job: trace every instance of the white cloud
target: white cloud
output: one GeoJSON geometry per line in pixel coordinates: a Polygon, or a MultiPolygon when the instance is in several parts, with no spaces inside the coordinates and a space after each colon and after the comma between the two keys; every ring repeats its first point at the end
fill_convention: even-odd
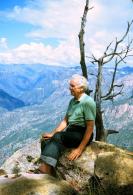
{"type": "Polygon", "coordinates": [[[46,46],[44,44],[40,43],[35,43],[33,42],[29,44],[25,44],[21,45],[15,49],[11,50],[8,51],[4,53],[0,53],[0,63],[11,64],[35,64],[39,63],[53,65],[68,65],[77,64],[79,61],[79,50],[75,47],[73,45],[73,40],[70,39],[69,42],[62,42],[58,47],[54,48],[51,46],[50,45],[46,46]]]}
{"type": "Polygon", "coordinates": [[[3,49],[7,49],[7,38],[3,37],[1,37],[0,40],[0,48],[3,49]]]}
{"type": "MultiPolygon", "coordinates": [[[[32,31],[27,33],[27,36],[41,38],[55,37],[60,38],[65,38],[69,36],[78,34],[80,27],[81,17],[83,13],[85,2],[83,4],[83,1],[79,0],[75,0],[49,1],[45,1],[47,2],[46,4],[44,0],[40,1],[40,5],[39,8],[29,5],[27,7],[23,7],[15,6],[13,10],[4,14],[7,18],[21,22],[28,23],[33,25],[37,28],[32,31]]],[[[100,5],[95,3],[95,11],[90,11],[89,17],[92,22],[96,20],[97,20],[101,13],[100,10],[101,10],[101,6],[100,5]]]]}
{"type": "MultiPolygon", "coordinates": [[[[34,30],[29,31],[24,35],[32,39],[33,39],[32,43],[26,44],[22,44],[15,49],[9,50],[4,53],[0,53],[0,62],[7,63],[31,63],[62,64],[70,64],[79,63],[79,56],[78,35],[80,28],[81,17],[82,17],[85,1],[79,0],[36,0],[32,1],[24,7],[15,6],[14,9],[3,14],[6,18],[20,22],[31,24],[34,26],[34,30]],[[44,45],[41,41],[48,38],[52,38],[61,40],[65,40],[63,42],[59,41],[59,45],[55,47],[51,45],[44,45]],[[36,39],[39,39],[40,43],[35,42],[36,39]]],[[[87,56],[91,53],[95,54],[96,56],[100,56],[103,52],[108,44],[117,36],[119,37],[123,32],[123,28],[126,28],[126,21],[130,19],[132,14],[130,9],[125,6],[130,4],[125,2],[125,0],[119,0],[117,1],[113,0],[103,4],[103,0],[95,0],[94,2],[92,1],[91,3],[94,8],[88,12],[87,21],[85,31],[86,54],[87,56]]]]}

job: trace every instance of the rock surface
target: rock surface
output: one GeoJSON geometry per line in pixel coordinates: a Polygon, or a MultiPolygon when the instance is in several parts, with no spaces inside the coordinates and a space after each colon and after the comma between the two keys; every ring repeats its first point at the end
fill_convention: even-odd
{"type": "Polygon", "coordinates": [[[86,149],[80,158],[73,162],[68,161],[66,157],[67,153],[60,159],[60,162],[58,166],[58,171],[59,175],[73,185],[80,193],[81,194],[86,195],[90,193],[91,194],[101,195],[104,194],[119,194],[123,193],[123,195],[126,195],[133,194],[133,153],[120,149],[114,146],[115,145],[107,144],[102,142],[94,141],[90,146],[86,147],[86,149]]]}
{"type": "MultiPolygon", "coordinates": [[[[89,146],[87,146],[81,157],[74,161],[69,161],[66,156],[70,150],[66,151],[60,159],[59,163],[57,167],[57,173],[59,178],[65,180],[81,194],[84,195],[105,195],[119,194],[128,195],[133,194],[133,153],[116,147],[113,145],[101,142],[95,141],[89,146]]],[[[40,152],[40,145],[38,140],[31,145],[24,148],[14,153],[14,155],[9,158],[4,164],[1,168],[5,170],[8,174],[13,172],[14,167],[16,166],[20,172],[25,172],[29,169],[34,167],[38,167],[37,160],[39,156],[40,152]]]]}
{"type": "Polygon", "coordinates": [[[2,165],[1,169],[5,170],[8,174],[12,174],[13,172],[13,170],[16,165],[16,164],[20,164],[19,165],[20,172],[26,172],[30,169],[36,168],[39,166],[36,164],[36,160],[39,158],[40,152],[40,144],[39,140],[37,140],[32,143],[33,144],[28,145],[21,149],[15,152],[10,158],[6,160],[4,164],[2,165]]]}
{"type": "Polygon", "coordinates": [[[16,179],[10,178],[0,177],[0,195],[66,195],[78,195],[78,193],[65,181],[61,181],[50,176],[41,174],[35,175],[37,174],[23,174],[22,176],[15,178],[16,179]]]}

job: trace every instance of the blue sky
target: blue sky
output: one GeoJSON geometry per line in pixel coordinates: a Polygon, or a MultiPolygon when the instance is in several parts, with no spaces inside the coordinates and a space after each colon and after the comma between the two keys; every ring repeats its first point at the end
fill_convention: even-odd
{"type": "MultiPolygon", "coordinates": [[[[72,65],[79,64],[80,57],[79,56],[78,34],[80,29],[80,23],[85,3],[85,0],[0,0],[0,63],[3,64],[35,64],[39,63],[53,65],[72,65]]],[[[133,4],[131,0],[113,0],[109,1],[105,0],[90,0],[90,5],[95,7],[88,13],[85,36],[86,50],[86,56],[91,56],[92,52],[95,56],[100,57],[107,45],[117,37],[121,37],[127,26],[127,21],[131,21],[133,18],[133,4]]],[[[127,61],[130,66],[133,66],[133,61],[131,57],[127,61]]],[[[130,38],[133,38],[133,26],[130,33],[130,38]]]]}

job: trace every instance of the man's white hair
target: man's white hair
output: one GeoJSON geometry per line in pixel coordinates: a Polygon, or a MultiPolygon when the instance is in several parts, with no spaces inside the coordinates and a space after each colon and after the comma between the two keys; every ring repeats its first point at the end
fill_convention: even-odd
{"type": "Polygon", "coordinates": [[[85,92],[88,88],[88,83],[87,79],[83,76],[76,74],[72,75],[72,76],[70,80],[71,82],[73,80],[77,82],[77,84],[79,87],[83,87],[83,88],[85,92]]]}

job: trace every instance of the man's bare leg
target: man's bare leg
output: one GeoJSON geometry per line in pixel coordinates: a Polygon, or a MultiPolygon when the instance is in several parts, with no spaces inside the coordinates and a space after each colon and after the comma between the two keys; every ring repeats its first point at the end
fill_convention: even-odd
{"type": "Polygon", "coordinates": [[[41,163],[41,164],[39,168],[39,169],[42,173],[47,174],[54,176],[56,175],[54,167],[51,166],[45,163],[41,163]]]}

